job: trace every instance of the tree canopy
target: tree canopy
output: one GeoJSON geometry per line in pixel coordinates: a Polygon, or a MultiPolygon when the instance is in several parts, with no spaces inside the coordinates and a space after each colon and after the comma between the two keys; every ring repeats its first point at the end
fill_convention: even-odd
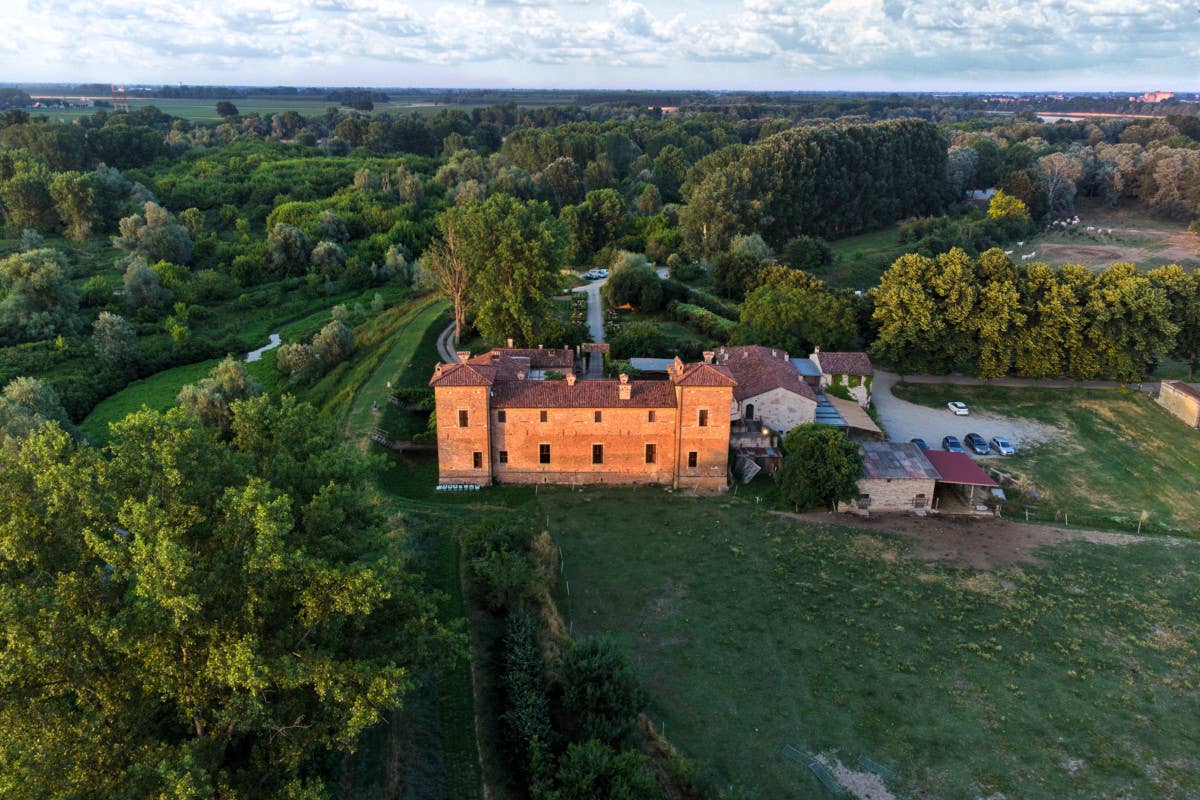
{"type": "Polygon", "coordinates": [[[366,462],[312,423],[314,409],[287,398],[277,404],[262,396],[232,404],[229,436],[181,408],[163,413],[144,410],[115,424],[105,453],[76,445],[56,424],[42,425],[17,448],[0,450],[0,611],[5,641],[0,660],[0,793],[16,800],[48,797],[324,797],[312,767],[398,707],[426,671],[459,645],[435,620],[434,608],[400,554],[368,492],[366,462]]]}

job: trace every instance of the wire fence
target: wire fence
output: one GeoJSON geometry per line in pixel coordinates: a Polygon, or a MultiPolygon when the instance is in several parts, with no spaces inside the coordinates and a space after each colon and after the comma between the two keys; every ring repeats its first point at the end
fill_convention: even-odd
{"type": "Polygon", "coordinates": [[[1061,509],[1045,506],[1035,506],[1018,503],[1001,505],[999,515],[1011,520],[1065,527],[1148,535],[1200,536],[1200,531],[1183,527],[1150,512],[1117,510],[1104,512],[1061,509]]]}

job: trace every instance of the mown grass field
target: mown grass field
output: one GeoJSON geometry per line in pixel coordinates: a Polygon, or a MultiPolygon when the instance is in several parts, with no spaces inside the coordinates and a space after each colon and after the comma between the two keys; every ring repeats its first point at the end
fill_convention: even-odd
{"type": "Polygon", "coordinates": [[[378,426],[383,414],[390,408],[388,382],[396,387],[424,385],[432,375],[433,365],[429,360],[431,356],[436,360],[436,337],[444,328],[449,319],[446,304],[429,297],[415,302],[408,308],[398,310],[394,333],[383,346],[371,372],[360,384],[347,415],[347,425],[350,432],[356,434],[378,426]],[[372,402],[379,404],[380,412],[373,411],[372,402]]]}
{"type": "Polygon", "coordinates": [[[878,284],[880,277],[894,261],[906,252],[908,248],[899,242],[899,228],[894,225],[880,230],[829,242],[836,257],[835,262],[824,270],[813,273],[835,286],[866,290],[878,284]]]}
{"type": "Polygon", "coordinates": [[[828,796],[804,766],[779,755],[785,744],[860,771],[864,756],[896,773],[886,784],[892,796],[942,798],[1185,798],[1200,793],[1200,738],[1193,722],[1200,709],[1195,641],[1200,632],[1200,596],[1194,590],[1200,545],[1159,539],[1122,547],[1077,543],[1040,551],[1040,561],[990,572],[908,559],[904,538],[793,522],[740,498],[689,498],[654,489],[541,492],[539,503],[563,555],[570,596],[564,606],[575,635],[611,634],[628,650],[652,697],[648,714],[667,737],[723,787],[738,786],[757,798],[828,796]]]}
{"type": "Polygon", "coordinates": [[[952,399],[963,400],[974,409],[1037,420],[1057,428],[1062,435],[1012,457],[992,459],[993,464],[1019,477],[1025,494],[1008,514],[1013,517],[1024,507],[1037,508],[1041,519],[1053,519],[1055,512],[1066,512],[1074,525],[1135,530],[1143,512],[1148,512],[1143,530],[1200,535],[1200,434],[1164,411],[1147,394],[1122,390],[1042,389],[902,383],[892,388],[897,397],[938,408],[952,399]],[[1041,494],[1040,500],[1029,496],[1029,491],[1041,494]]]}

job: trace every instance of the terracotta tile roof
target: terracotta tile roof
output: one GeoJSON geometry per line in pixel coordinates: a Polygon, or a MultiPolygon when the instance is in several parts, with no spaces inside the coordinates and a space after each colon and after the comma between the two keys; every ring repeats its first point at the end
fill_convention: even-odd
{"type": "Polygon", "coordinates": [[[683,364],[679,361],[669,373],[671,379],[675,384],[683,386],[705,386],[716,387],[737,385],[737,381],[729,369],[712,364],[704,363],[683,364]]]}
{"type": "Polygon", "coordinates": [[[582,348],[583,352],[592,353],[606,353],[610,352],[610,345],[607,343],[583,343],[582,348]]]}
{"type": "Polygon", "coordinates": [[[510,380],[496,383],[492,391],[491,408],[674,408],[676,404],[674,386],[668,381],[630,381],[630,400],[619,400],[619,380],[579,380],[573,386],[564,381],[510,380]]]}
{"type": "Polygon", "coordinates": [[[1196,384],[1191,384],[1178,380],[1166,381],[1165,383],[1181,393],[1185,394],[1196,399],[1200,399],[1200,385],[1196,384]]]}
{"type": "Polygon", "coordinates": [[[815,392],[803,379],[784,351],[756,345],[732,347],[722,347],[716,351],[715,362],[727,370],[737,382],[733,395],[740,401],[779,388],[785,389],[816,403],[817,399],[815,392]]]}
{"type": "Polygon", "coordinates": [[[490,364],[505,357],[528,358],[530,367],[537,369],[556,369],[568,371],[573,368],[574,360],[574,351],[568,348],[496,348],[471,359],[470,363],[490,364]]]}
{"type": "Polygon", "coordinates": [[[429,386],[490,386],[494,383],[496,370],[494,366],[468,364],[438,364],[432,377],[429,382],[429,386]]]}
{"type": "Polygon", "coordinates": [[[863,352],[836,352],[816,351],[810,357],[820,368],[824,374],[835,375],[872,375],[873,368],[868,355],[863,352]]]}
{"type": "Polygon", "coordinates": [[[925,456],[938,472],[940,481],[953,484],[974,485],[989,487],[997,487],[996,482],[991,478],[966,454],[941,451],[930,450],[923,452],[925,456]]]}
{"type": "Polygon", "coordinates": [[[940,479],[940,475],[920,448],[911,442],[868,442],[860,444],[860,451],[863,456],[864,477],[888,479],[940,479]]]}

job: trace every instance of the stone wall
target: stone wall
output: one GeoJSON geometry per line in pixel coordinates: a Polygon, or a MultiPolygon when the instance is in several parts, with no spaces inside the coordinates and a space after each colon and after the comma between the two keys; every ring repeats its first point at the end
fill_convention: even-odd
{"type": "Polygon", "coordinates": [[[800,395],[782,388],[776,388],[751,398],[740,401],[739,417],[746,420],[745,412],[748,405],[753,405],[754,420],[765,424],[775,430],[784,433],[801,424],[810,423],[815,420],[816,403],[800,395]]]}
{"type": "Polygon", "coordinates": [[[924,509],[928,510],[932,506],[936,481],[932,478],[924,479],[893,478],[864,478],[858,480],[859,493],[871,496],[869,506],[865,509],[860,509],[856,500],[842,510],[891,511],[912,511],[915,507],[914,501],[920,493],[925,495],[924,509]]]}
{"type": "Polygon", "coordinates": [[[1163,382],[1160,387],[1158,402],[1174,415],[1190,426],[1195,427],[1200,427],[1200,400],[1182,391],[1168,382],[1163,382]]]}

